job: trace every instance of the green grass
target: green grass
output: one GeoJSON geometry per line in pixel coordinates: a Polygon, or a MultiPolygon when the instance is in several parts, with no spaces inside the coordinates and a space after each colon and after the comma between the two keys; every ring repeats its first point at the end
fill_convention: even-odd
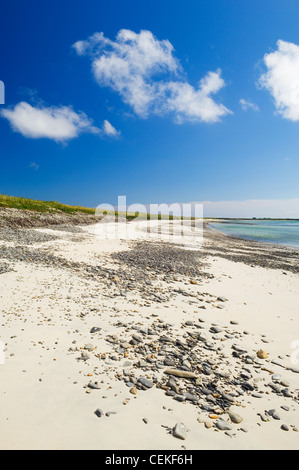
{"type": "Polygon", "coordinates": [[[42,201],[24,198],[25,197],[16,197],[4,195],[0,194],[0,207],[7,208],[13,208],[21,210],[26,210],[47,213],[59,212],[68,214],[83,213],[94,215],[95,209],[78,206],[72,206],[60,203],[56,201],[42,201]]]}
{"type": "MultiPolygon", "coordinates": [[[[78,213],[83,213],[95,216],[95,208],[88,208],[80,206],[73,206],[60,203],[56,201],[43,201],[30,199],[22,197],[17,197],[0,194],[0,208],[13,208],[21,210],[28,210],[33,212],[52,213],[62,213],[71,215],[78,213]]],[[[156,215],[136,212],[134,213],[105,211],[103,209],[103,214],[114,215],[117,217],[125,217],[129,221],[134,220],[138,215],[139,219],[148,220],[156,219],[161,220],[176,220],[183,219],[182,217],[170,215],[156,215]]],[[[194,221],[194,216],[190,218],[194,221]]]]}

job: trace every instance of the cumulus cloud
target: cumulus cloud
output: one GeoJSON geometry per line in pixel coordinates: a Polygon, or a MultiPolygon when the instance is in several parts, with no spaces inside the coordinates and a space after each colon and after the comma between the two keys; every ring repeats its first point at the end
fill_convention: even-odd
{"type": "Polygon", "coordinates": [[[179,123],[187,120],[192,121],[215,122],[230,112],[224,105],[215,102],[211,95],[217,93],[224,85],[224,80],[220,77],[221,71],[219,70],[215,72],[209,72],[198,84],[197,89],[186,82],[169,82],[160,87],[164,92],[163,99],[160,108],[166,112],[172,112],[179,123]]]}
{"type": "Polygon", "coordinates": [[[152,114],[171,114],[178,122],[191,121],[215,122],[230,112],[225,106],[216,102],[212,96],[224,87],[225,83],[221,76],[221,70],[210,72],[200,80],[197,89],[186,81],[182,67],[174,55],[174,48],[168,40],[159,40],[149,31],[143,31],[136,33],[130,30],[124,29],[118,32],[115,41],[105,37],[103,33],[96,33],[85,41],[77,41],[73,46],[78,55],[88,55],[92,62],[92,71],[96,80],[100,86],[108,87],[119,94],[123,101],[131,107],[136,115],[145,118],[152,114]]]}
{"type": "Polygon", "coordinates": [[[239,100],[239,103],[241,107],[244,111],[250,110],[250,109],[255,111],[259,111],[259,107],[254,103],[252,101],[248,100],[242,98],[242,99],[239,100]]]}
{"type": "Polygon", "coordinates": [[[14,108],[1,110],[1,116],[8,120],[13,130],[20,133],[25,137],[34,139],[45,138],[53,140],[57,142],[64,142],[77,137],[83,132],[98,133],[99,129],[93,126],[92,121],[83,113],[77,113],[70,107],[34,107],[25,102],[20,102],[14,108]]]}
{"type": "Polygon", "coordinates": [[[107,120],[104,120],[103,126],[102,127],[102,131],[103,135],[111,137],[117,137],[120,135],[120,131],[117,131],[113,125],[107,120]]]}
{"type": "Polygon", "coordinates": [[[284,118],[293,121],[299,121],[299,46],[293,43],[280,40],[277,43],[277,50],[264,55],[264,62],[268,71],[261,75],[258,83],[262,87],[268,90],[274,98],[274,102],[277,110],[284,118]]]}

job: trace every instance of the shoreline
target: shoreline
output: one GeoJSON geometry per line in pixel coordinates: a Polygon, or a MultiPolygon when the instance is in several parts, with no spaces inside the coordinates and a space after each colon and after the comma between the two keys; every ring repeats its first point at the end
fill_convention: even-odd
{"type": "MultiPolygon", "coordinates": [[[[262,241],[255,238],[250,238],[248,235],[248,238],[237,235],[236,235],[224,232],[226,231],[217,230],[217,228],[211,227],[208,228],[211,230],[216,230],[229,237],[246,241],[251,241],[269,245],[273,247],[274,248],[282,248],[280,247],[286,248],[290,250],[295,251],[299,253],[299,246],[286,244],[284,243],[275,243],[266,241],[262,241]]],[[[223,222],[219,221],[215,222],[211,221],[207,222],[207,226],[210,224],[216,223],[217,224],[221,224],[221,223],[225,224],[227,222],[223,222]]],[[[296,220],[297,222],[297,219],[271,219],[272,220],[296,220]]],[[[248,219],[236,219],[239,220],[250,220],[248,219]]],[[[235,219],[231,219],[229,220],[233,220],[235,219]]],[[[257,219],[260,220],[262,219],[257,219]]]]}
{"type": "Polygon", "coordinates": [[[149,238],[144,230],[137,231],[133,221],[127,225],[128,239],[100,240],[95,237],[93,226],[68,226],[2,231],[0,243],[1,321],[0,340],[5,343],[5,361],[0,367],[2,378],[0,409],[1,420],[0,449],[61,449],[136,450],[159,449],[175,450],[232,449],[298,449],[298,401],[299,379],[296,349],[291,347],[298,338],[298,254],[277,247],[270,249],[259,242],[231,239],[204,224],[204,243],[188,250],[177,241],[166,243],[154,237],[149,238]],[[265,358],[256,356],[262,350],[265,358]]]}

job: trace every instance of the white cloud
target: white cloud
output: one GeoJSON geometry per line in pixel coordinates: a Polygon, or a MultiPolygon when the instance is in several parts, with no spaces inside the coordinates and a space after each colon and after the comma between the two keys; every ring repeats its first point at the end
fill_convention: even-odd
{"type": "Polygon", "coordinates": [[[90,55],[92,62],[92,70],[95,78],[100,86],[109,87],[120,95],[123,101],[130,106],[139,117],[145,118],[151,114],[172,114],[178,122],[189,121],[195,121],[214,122],[230,112],[224,105],[217,103],[211,96],[224,87],[225,83],[221,76],[221,71],[209,72],[199,83],[198,88],[195,88],[186,81],[180,64],[173,54],[174,50],[172,44],[167,40],[157,40],[150,31],[142,31],[138,34],[130,30],[122,29],[117,35],[115,41],[106,38],[103,33],[96,33],[85,41],[78,41],[73,46],[78,55],[90,55]]]}
{"type": "Polygon", "coordinates": [[[244,111],[251,109],[255,111],[259,111],[259,107],[254,103],[252,101],[248,100],[242,98],[242,99],[239,100],[239,103],[241,107],[244,111]]]}
{"type": "Polygon", "coordinates": [[[199,82],[197,90],[186,82],[169,82],[161,86],[169,97],[162,101],[162,108],[160,108],[166,112],[173,112],[178,122],[182,122],[186,120],[192,121],[215,122],[230,112],[224,105],[216,103],[210,95],[218,92],[224,85],[224,80],[220,77],[221,71],[219,70],[215,72],[210,72],[199,82]]]}
{"type": "Polygon", "coordinates": [[[59,142],[64,142],[77,137],[84,132],[95,133],[99,133],[99,129],[93,126],[91,120],[83,113],[77,113],[70,107],[34,107],[25,102],[21,102],[11,109],[5,109],[1,111],[1,116],[8,120],[13,130],[20,133],[25,137],[34,139],[47,138],[59,142]]]}
{"type": "Polygon", "coordinates": [[[114,137],[118,137],[120,134],[120,132],[116,130],[108,120],[104,120],[104,122],[102,128],[102,133],[107,136],[114,137]]]}
{"type": "Polygon", "coordinates": [[[267,89],[273,97],[277,111],[286,119],[294,121],[299,121],[299,46],[293,43],[280,40],[277,43],[277,51],[269,53],[264,56],[264,62],[267,68],[267,72],[262,75],[259,80],[259,85],[267,89]]]}

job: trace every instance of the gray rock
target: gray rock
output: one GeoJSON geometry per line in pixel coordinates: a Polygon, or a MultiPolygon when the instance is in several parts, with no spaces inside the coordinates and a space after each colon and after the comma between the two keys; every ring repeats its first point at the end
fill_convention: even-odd
{"type": "Polygon", "coordinates": [[[180,439],[185,440],[187,436],[187,434],[186,436],[187,430],[184,424],[182,423],[177,423],[173,429],[172,432],[173,436],[180,439]]]}
{"type": "Polygon", "coordinates": [[[217,430],[218,429],[224,431],[228,431],[232,429],[231,425],[225,421],[221,419],[219,419],[216,423],[217,430]]]}
{"type": "Polygon", "coordinates": [[[144,377],[140,377],[138,380],[138,382],[145,386],[147,388],[152,388],[153,386],[153,385],[152,381],[144,377]]]}
{"type": "Polygon", "coordinates": [[[95,412],[95,415],[98,417],[102,417],[103,415],[103,411],[101,409],[97,409],[95,412]]]}
{"type": "Polygon", "coordinates": [[[222,332],[223,331],[222,328],[221,328],[217,326],[213,326],[210,328],[210,332],[217,334],[222,332]]]}
{"type": "Polygon", "coordinates": [[[101,328],[99,327],[93,327],[90,331],[90,333],[95,333],[101,330],[101,328]]]}
{"type": "Polygon", "coordinates": [[[198,401],[198,397],[197,396],[190,393],[186,393],[185,395],[185,399],[192,402],[196,402],[198,401]]]}
{"type": "Polygon", "coordinates": [[[257,398],[261,398],[264,396],[262,394],[255,392],[254,391],[251,395],[252,397],[257,398]]]}
{"type": "Polygon", "coordinates": [[[272,383],[274,382],[269,382],[271,383],[268,383],[268,386],[276,393],[281,393],[282,388],[276,384],[272,383]]]}
{"type": "Polygon", "coordinates": [[[286,389],[282,389],[281,392],[285,397],[292,398],[293,395],[292,394],[289,390],[290,389],[284,388],[286,389]]]}
{"type": "Polygon", "coordinates": [[[143,339],[140,335],[134,334],[132,336],[133,340],[137,342],[138,343],[142,342],[143,340],[143,339]]]}
{"type": "Polygon", "coordinates": [[[180,402],[182,402],[186,400],[186,399],[185,395],[181,394],[175,394],[174,397],[174,399],[180,402]]]}

